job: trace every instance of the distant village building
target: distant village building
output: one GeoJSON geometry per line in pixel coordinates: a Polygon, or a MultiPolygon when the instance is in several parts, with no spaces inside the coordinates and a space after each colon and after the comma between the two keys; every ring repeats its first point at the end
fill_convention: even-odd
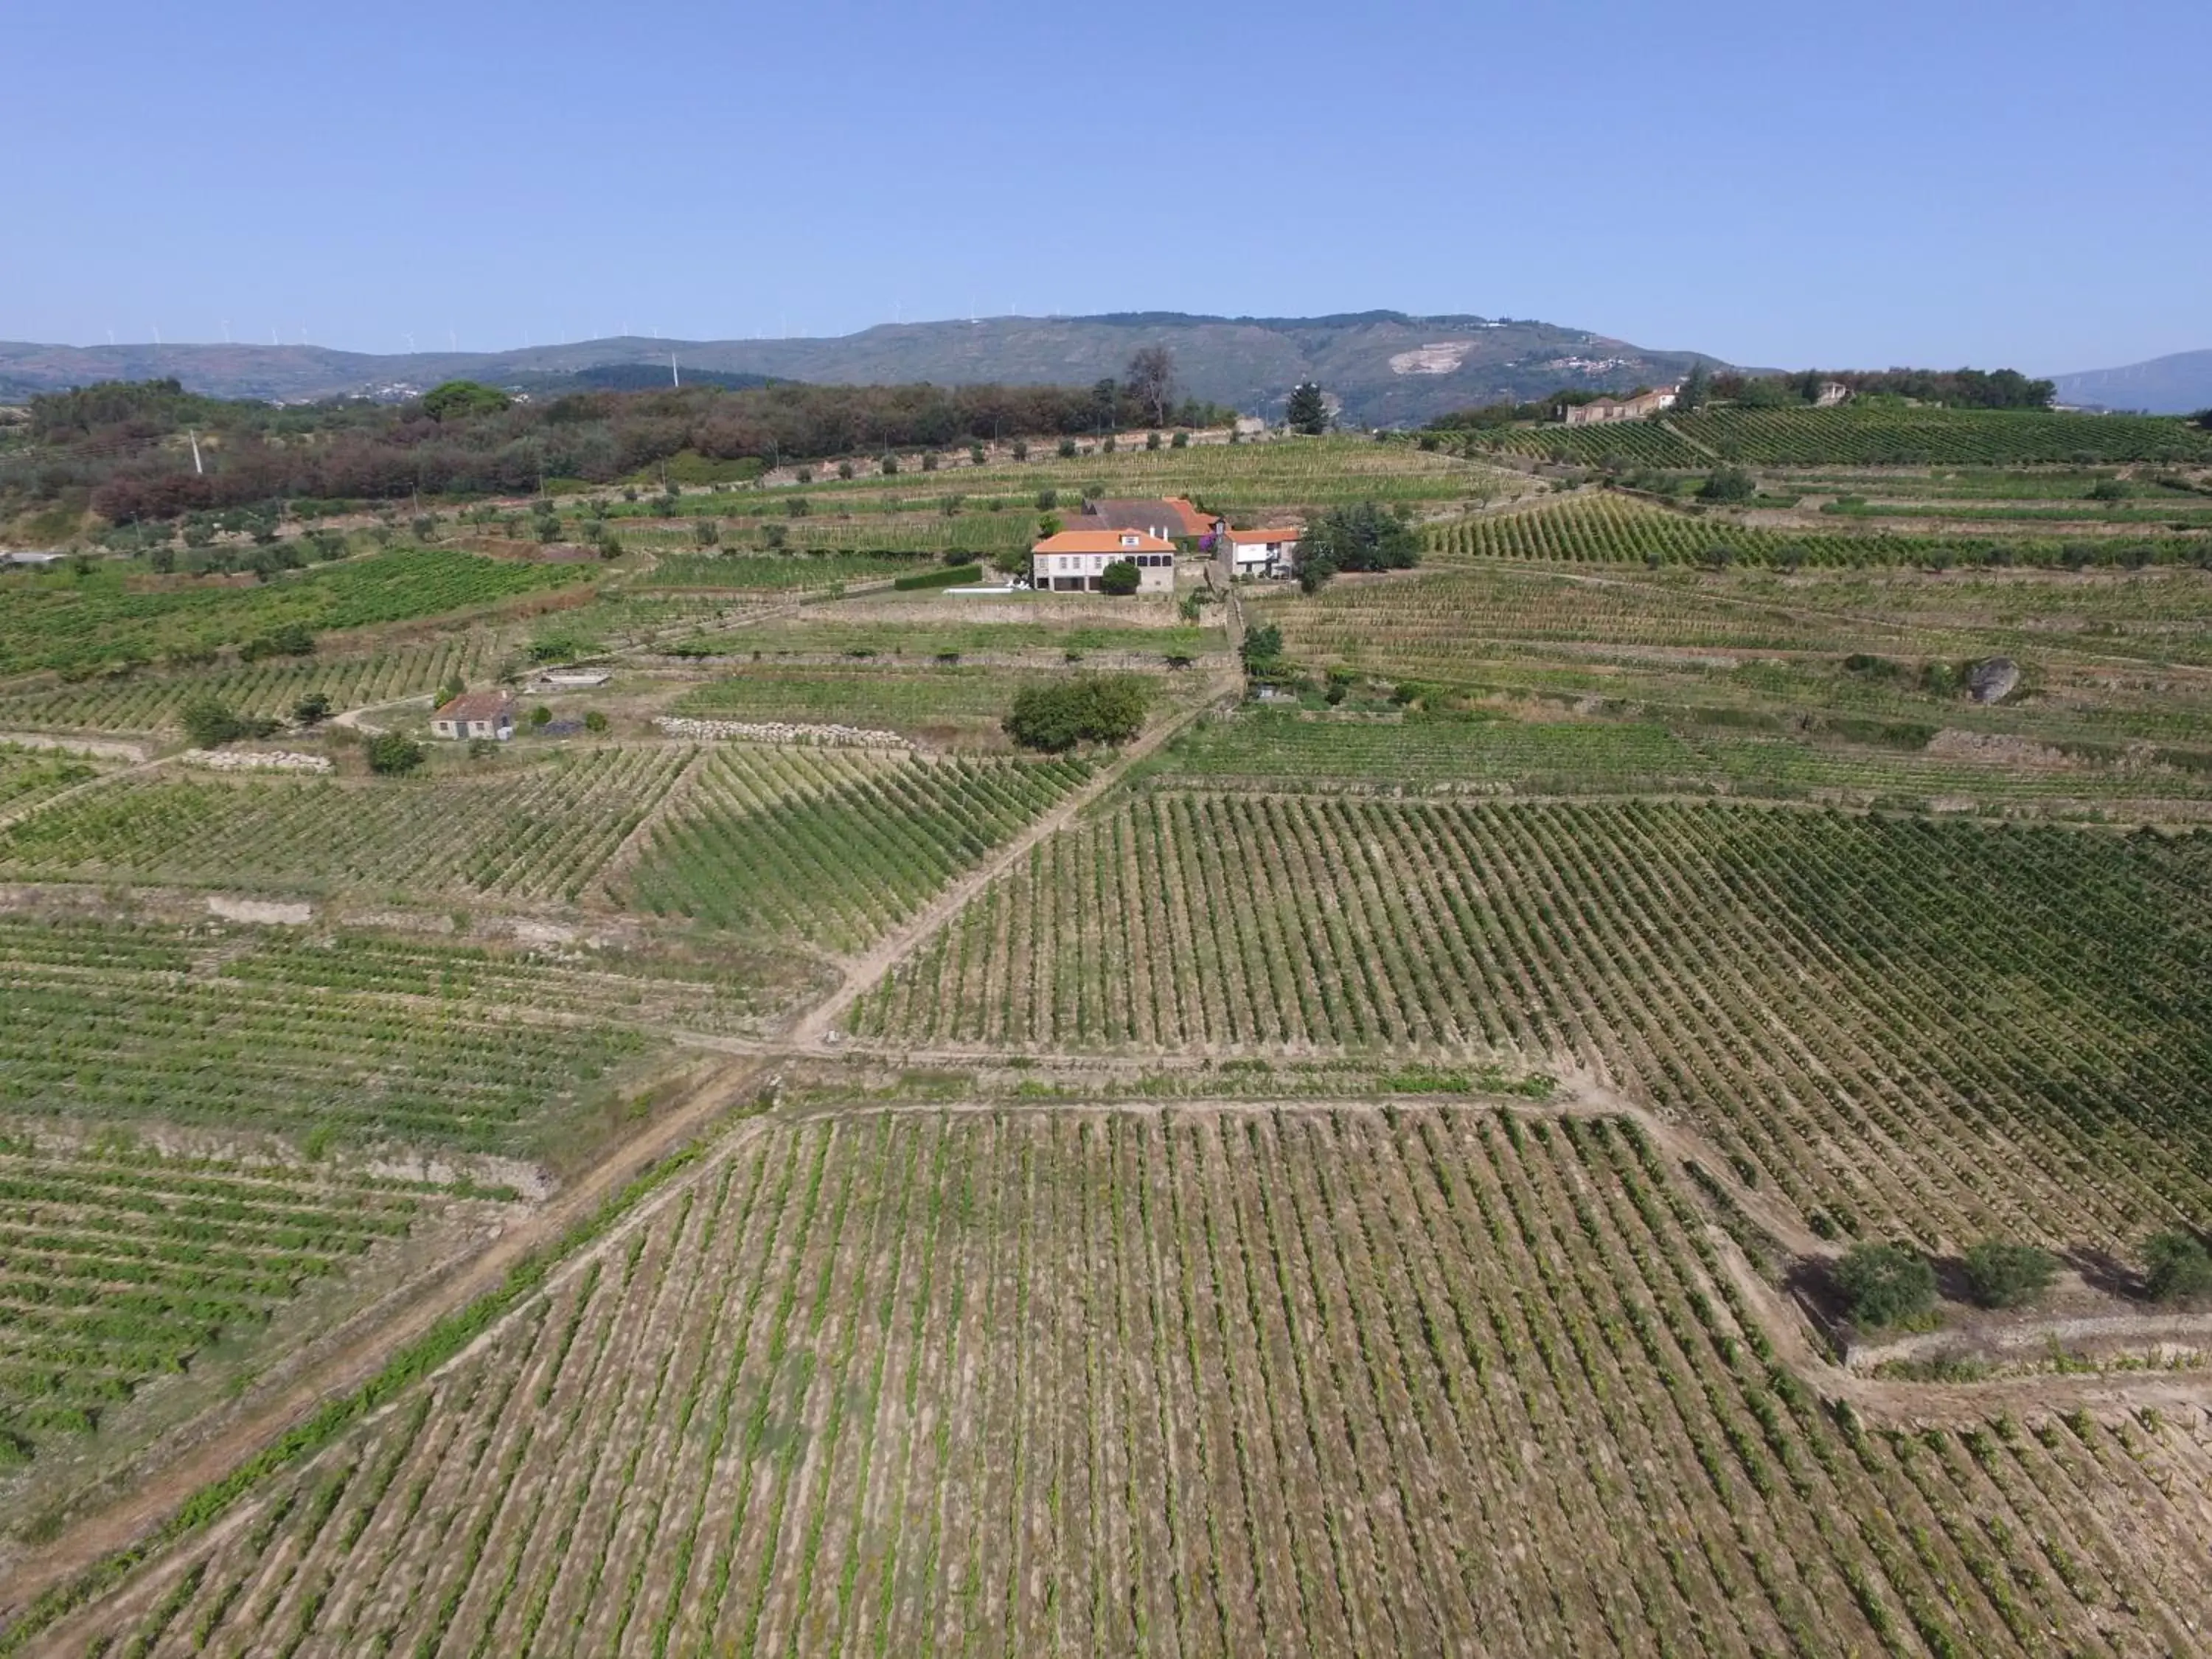
{"type": "Polygon", "coordinates": [[[512,738],[514,725],[514,701],[505,691],[486,690],[464,693],[434,710],[430,726],[434,735],[443,738],[490,738],[503,741],[512,738]]]}
{"type": "Polygon", "coordinates": [[[1837,381],[1824,381],[1820,385],[1813,405],[1817,408],[1829,408],[1841,404],[1849,398],[1851,394],[1850,387],[1837,381]]]}
{"type": "Polygon", "coordinates": [[[1230,553],[1232,574],[1241,578],[1281,578],[1293,574],[1297,550],[1304,526],[1295,525],[1226,531],[1223,535],[1230,553]]]}
{"type": "Polygon", "coordinates": [[[1267,422],[1262,417],[1249,416],[1239,416],[1235,422],[1233,430],[1238,439],[1255,439],[1266,437],[1268,429],[1267,422]]]}
{"type": "Polygon", "coordinates": [[[1173,594],[1176,586],[1176,550],[1172,542],[1139,530],[1064,530],[1032,545],[1032,584],[1040,592],[1101,592],[1101,578],[1107,565],[1125,560],[1136,565],[1139,573],[1138,592],[1173,594]]]}
{"type": "Polygon", "coordinates": [[[1621,398],[1602,396],[1588,404],[1566,405],[1562,412],[1565,423],[1571,426],[1598,424],[1647,418],[1674,405],[1678,389],[1668,386],[1621,398]]]}

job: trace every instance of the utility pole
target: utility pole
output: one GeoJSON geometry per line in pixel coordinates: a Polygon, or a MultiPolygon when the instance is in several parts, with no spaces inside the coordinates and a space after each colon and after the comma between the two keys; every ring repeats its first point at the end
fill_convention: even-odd
{"type": "Polygon", "coordinates": [[[204,476],[204,471],[200,450],[197,441],[196,430],[188,428],[188,435],[195,465],[195,475],[204,476]]]}
{"type": "Polygon", "coordinates": [[[676,355],[672,350],[671,355],[672,380],[673,386],[680,389],[680,374],[678,370],[676,355]]]}

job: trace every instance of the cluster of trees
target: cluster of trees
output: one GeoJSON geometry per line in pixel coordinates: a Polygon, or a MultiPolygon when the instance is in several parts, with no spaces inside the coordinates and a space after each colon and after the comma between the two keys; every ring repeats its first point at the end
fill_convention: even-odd
{"type": "Polygon", "coordinates": [[[1407,509],[1389,510],[1371,500],[1331,508],[1309,525],[1298,545],[1297,568],[1302,590],[1310,594],[1340,572],[1367,572],[1413,568],[1419,563],[1421,550],[1407,509]]]}
{"type": "Polygon", "coordinates": [[[1132,674],[1081,674],[1030,685],[1018,691],[1003,725],[1008,734],[1021,746],[1048,752],[1064,752],[1085,743],[1118,744],[1132,738],[1141,730],[1149,702],[1149,687],[1140,677],[1132,674]]]}
{"type": "Polygon", "coordinates": [[[1900,368],[1881,371],[1811,371],[1777,376],[1749,377],[1730,372],[1711,375],[1710,384],[1712,398],[1749,407],[1787,407],[1814,403],[1823,383],[1834,382],[1849,387],[1856,396],[1892,396],[1961,409],[2046,409],[2057,393],[2054,381],[2031,379],[2011,368],[1987,371],[1967,368],[1943,371],[1900,368]]]}
{"type": "Polygon", "coordinates": [[[526,403],[474,382],[451,382],[403,405],[347,401],[292,409],[195,398],[173,380],[110,384],[33,399],[28,447],[0,463],[0,495],[32,506],[76,496],[117,524],[299,497],[353,501],[535,492],[550,477],[610,483],[688,452],[718,461],[755,459],[767,465],[915,447],[930,450],[1018,436],[1072,439],[1135,427],[1202,424],[1227,418],[1228,411],[1176,396],[1172,355],[1152,347],[1133,357],[1127,380],[1102,380],[1092,386],[838,386],[783,384],[743,390],[701,385],[645,392],[586,391],[526,403]]]}
{"type": "MultiPolygon", "coordinates": [[[[1833,1279],[1852,1322],[1866,1330],[1922,1321],[1935,1306],[1938,1285],[1935,1267],[1924,1255],[1902,1243],[1880,1243],[1856,1246],[1836,1262],[1833,1279]]],[[[2034,1246],[1989,1238],[1968,1247],[1960,1264],[1967,1295],[1978,1305],[1996,1310],[2032,1305],[2049,1289],[2060,1265],[2051,1253],[2034,1246]]],[[[2152,1299],[2164,1303],[2189,1302],[2212,1296],[2212,1255],[2193,1233],[2163,1231],[2146,1243],[2144,1289],[2152,1299]]]]}

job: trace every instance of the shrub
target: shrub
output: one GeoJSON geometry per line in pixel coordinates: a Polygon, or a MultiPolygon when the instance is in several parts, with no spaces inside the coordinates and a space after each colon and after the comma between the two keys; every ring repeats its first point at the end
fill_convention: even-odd
{"type": "Polygon", "coordinates": [[[1160,433],[1155,430],[1147,432],[1145,447],[1149,452],[1157,452],[1162,446],[1160,433]]]}
{"type": "Polygon", "coordinates": [[[551,711],[548,706],[541,704],[532,708],[528,717],[528,724],[534,727],[543,727],[550,724],[552,719],[551,711]]]}
{"type": "Polygon", "coordinates": [[[2164,1302],[2191,1300],[2212,1293],[2212,1255],[2194,1235],[2179,1231],[2164,1231],[2153,1236],[2146,1243],[2147,1286],[2153,1298],[2164,1302]]]}
{"type": "Polygon", "coordinates": [[[1747,501],[1755,494],[1755,483],[1750,474],[1741,467],[1724,466],[1715,471],[1700,488],[1697,494],[1701,500],[1720,502],[1739,502],[1747,501]]]}
{"type": "Polygon", "coordinates": [[[900,470],[897,457],[887,453],[882,458],[879,467],[881,477],[896,477],[900,470]]]}
{"type": "Polygon", "coordinates": [[[1924,1315],[1934,1305],[1936,1286],[1935,1270],[1923,1256],[1900,1243],[1873,1243],[1856,1246],[1837,1262],[1834,1276],[1853,1322],[1865,1329],[1893,1325],[1924,1315]]]}
{"type": "Polygon", "coordinates": [[[1074,459],[1078,452],[1077,444],[1072,437],[1063,437],[1058,441],[1057,453],[1060,459],[1074,459]]]}
{"type": "Polygon", "coordinates": [[[302,726],[313,726],[327,718],[331,711],[331,701],[327,695],[315,691],[301,698],[293,706],[292,715],[295,722],[302,726]]]}
{"type": "Polygon", "coordinates": [[[1188,448],[1191,436],[1188,431],[1178,429],[1172,436],[1170,447],[1176,449],[1188,448]]]}
{"type": "Polygon", "coordinates": [[[919,572],[900,576],[894,580],[892,586],[896,591],[910,591],[954,586],[981,579],[983,572],[979,563],[965,562],[951,567],[919,572]]]}
{"type": "Polygon", "coordinates": [[[856,475],[854,463],[848,459],[839,461],[836,472],[841,479],[850,480],[856,475]]]}
{"type": "Polygon", "coordinates": [[[1126,597],[1136,593],[1141,583],[1141,571],[1133,561],[1125,559],[1110,562],[1105,566],[1100,575],[1100,591],[1111,596],[1126,597]]]}
{"type": "Polygon", "coordinates": [[[240,647],[239,655],[242,662],[250,663],[280,655],[301,656],[312,654],[315,648],[315,635],[304,624],[292,623],[281,626],[248,641],[240,647]]]}
{"type": "Polygon", "coordinates": [[[926,451],[921,457],[921,470],[925,472],[931,472],[939,469],[939,457],[935,451],[926,451]]]}
{"type": "Polygon", "coordinates": [[[1039,512],[1050,512],[1058,506],[1059,494],[1056,489],[1047,487],[1039,490],[1036,495],[1036,504],[1039,512]]]}
{"type": "Polygon", "coordinates": [[[372,771],[380,775],[398,775],[410,772],[418,767],[426,757],[422,745],[399,732],[384,732],[371,738],[367,746],[367,761],[372,771]]]}
{"type": "Polygon", "coordinates": [[[1145,681],[1134,675],[1079,674],[1057,681],[1028,686],[1018,692],[1003,726],[1021,746],[1059,753],[1085,742],[1119,744],[1134,737],[1142,727],[1149,694],[1145,681]]]}
{"type": "Polygon", "coordinates": [[[985,465],[987,458],[985,446],[980,442],[974,442],[969,447],[969,453],[971,465],[979,466],[985,465]]]}
{"type": "Polygon", "coordinates": [[[1017,463],[1025,463],[1030,456],[1030,447],[1025,440],[1016,440],[1011,447],[1011,455],[1017,463]]]}
{"type": "Polygon", "coordinates": [[[182,709],[179,720],[188,738],[197,747],[206,749],[217,748],[246,734],[244,723],[231,708],[212,698],[204,697],[192,700],[182,709]]]}
{"type": "Polygon", "coordinates": [[[582,717],[586,730],[598,735],[606,732],[609,726],[608,717],[601,711],[594,709],[586,712],[582,717]]]}
{"type": "Polygon", "coordinates": [[[1991,1239],[1978,1243],[1968,1249],[1963,1259],[1966,1275],[1972,1298],[1984,1308],[2003,1309],[2024,1306],[2039,1297],[2054,1279],[2058,1263],[2050,1253],[2033,1246],[1991,1239]]]}

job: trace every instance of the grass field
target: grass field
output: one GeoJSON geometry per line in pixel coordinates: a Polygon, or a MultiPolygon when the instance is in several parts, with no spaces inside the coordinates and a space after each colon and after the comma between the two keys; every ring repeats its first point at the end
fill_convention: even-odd
{"type": "Polygon", "coordinates": [[[1490,807],[1161,792],[1046,847],[984,893],[853,1017],[857,1035],[928,1048],[1218,1049],[1242,1054],[1386,1049],[1443,1058],[1503,1054],[1585,1067],[1664,1110],[1696,1121],[1752,1175],[1843,1231],[1966,1241],[1983,1230],[2026,1230],[2063,1245],[2104,1247],[2212,1206],[2212,1139],[2193,1100],[2212,1062],[2212,970],[2200,919],[2212,894],[2212,839],[1984,827],[1736,806],[1582,805],[1490,807]]]}
{"type": "Polygon", "coordinates": [[[82,577],[67,574],[0,574],[0,676],[40,667],[72,672],[174,659],[242,644],[279,627],[297,624],[315,630],[348,629],[467,611],[583,581],[598,574],[592,565],[507,562],[444,550],[410,549],[356,558],[256,583],[229,580],[131,577],[105,568],[82,577]]]}
{"type": "Polygon", "coordinates": [[[1485,1112],[1414,1109],[1391,1114],[889,1115],[753,1133],[550,1285],[447,1370],[254,1493],[228,1528],[185,1541],[66,1631],[142,1652],[1000,1652],[1973,1653],[2190,1650],[2207,1557],[2193,1503],[2212,1455],[2186,1424],[2084,1413],[1880,1432],[1814,1395],[1784,1367],[1671,1171],[1629,1127],[1604,1120],[1533,1127],[1485,1112]]]}

